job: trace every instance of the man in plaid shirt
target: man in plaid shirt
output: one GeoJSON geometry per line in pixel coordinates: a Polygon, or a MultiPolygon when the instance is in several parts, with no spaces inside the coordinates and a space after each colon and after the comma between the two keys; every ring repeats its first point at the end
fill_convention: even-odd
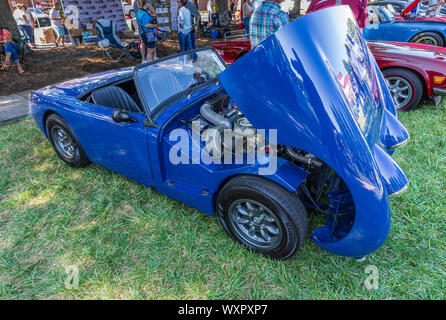
{"type": "Polygon", "coordinates": [[[250,24],[250,33],[251,47],[255,46],[274,33],[285,24],[289,23],[289,19],[286,13],[281,10],[280,4],[284,0],[272,0],[268,1],[263,1],[260,7],[252,14],[250,24]]]}

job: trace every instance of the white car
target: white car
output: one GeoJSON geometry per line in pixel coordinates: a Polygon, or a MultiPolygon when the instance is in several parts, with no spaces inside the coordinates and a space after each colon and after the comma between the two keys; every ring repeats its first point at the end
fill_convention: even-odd
{"type": "Polygon", "coordinates": [[[45,39],[45,33],[48,29],[52,29],[50,16],[46,14],[42,11],[40,9],[34,8],[29,8],[28,7],[27,12],[31,13],[32,16],[35,22],[34,35],[35,40],[35,44],[39,46],[45,46],[52,45],[52,43],[47,43],[45,39]]]}
{"type": "Polygon", "coordinates": [[[125,2],[122,2],[123,11],[125,16],[127,17],[128,16],[131,18],[135,18],[136,16],[136,14],[134,10],[134,7],[125,2]]]}

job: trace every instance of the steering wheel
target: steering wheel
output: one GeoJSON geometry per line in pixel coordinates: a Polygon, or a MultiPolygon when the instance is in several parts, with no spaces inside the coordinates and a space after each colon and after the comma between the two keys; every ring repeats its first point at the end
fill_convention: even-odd
{"type": "Polygon", "coordinates": [[[208,72],[204,71],[200,72],[194,72],[193,76],[194,82],[189,87],[197,86],[204,83],[209,80],[211,79],[211,77],[208,72]]]}

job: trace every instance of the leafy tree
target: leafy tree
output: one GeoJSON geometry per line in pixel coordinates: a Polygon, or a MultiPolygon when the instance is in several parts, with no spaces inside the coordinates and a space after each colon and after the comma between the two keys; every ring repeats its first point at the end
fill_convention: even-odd
{"type": "Polygon", "coordinates": [[[13,35],[19,37],[20,35],[18,30],[17,25],[13,17],[9,4],[7,0],[0,0],[0,28],[8,28],[13,35]]]}

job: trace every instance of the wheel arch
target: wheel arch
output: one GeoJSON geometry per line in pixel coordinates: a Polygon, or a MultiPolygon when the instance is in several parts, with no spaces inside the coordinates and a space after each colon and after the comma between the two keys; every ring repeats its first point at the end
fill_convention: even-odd
{"type": "Polygon", "coordinates": [[[46,122],[49,116],[53,114],[57,115],[62,118],[64,118],[61,115],[54,110],[50,109],[49,109],[45,111],[42,118],[43,122],[42,121],[44,133],[47,138],[49,138],[46,126],[46,122]]]}
{"type": "Polygon", "coordinates": [[[270,181],[283,188],[290,192],[294,192],[307,177],[307,172],[304,170],[284,160],[284,162],[277,170],[274,174],[270,175],[262,175],[256,174],[249,172],[245,172],[239,173],[225,177],[220,183],[217,189],[215,190],[213,200],[214,208],[217,208],[217,198],[224,186],[232,180],[237,177],[244,176],[253,176],[261,178],[270,181]]]}
{"type": "Polygon", "coordinates": [[[422,30],[414,35],[410,38],[409,42],[413,42],[411,41],[418,36],[423,33],[433,33],[439,36],[443,40],[443,44],[446,45],[446,39],[444,35],[440,32],[435,30],[422,30]]]}
{"type": "Polygon", "coordinates": [[[428,94],[428,83],[426,83],[426,79],[429,79],[428,75],[424,76],[423,75],[421,71],[414,68],[410,68],[405,66],[401,66],[391,65],[390,66],[386,66],[386,67],[381,69],[382,73],[383,72],[390,69],[401,69],[412,72],[418,77],[421,82],[423,86],[423,99],[426,99],[428,94]]]}

